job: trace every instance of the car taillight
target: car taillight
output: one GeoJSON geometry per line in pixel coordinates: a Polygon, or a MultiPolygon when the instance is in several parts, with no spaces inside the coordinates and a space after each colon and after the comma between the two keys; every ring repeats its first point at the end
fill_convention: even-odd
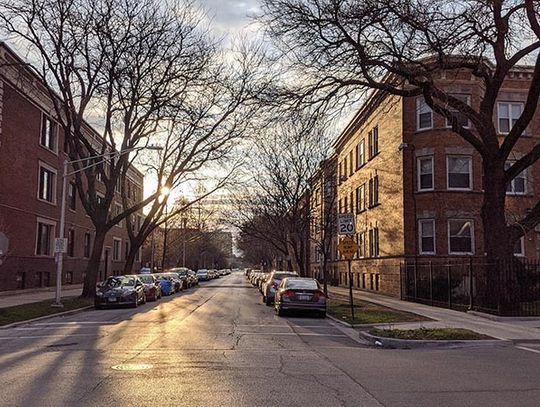
{"type": "Polygon", "coordinates": [[[325,298],[325,296],[324,292],[320,291],[316,291],[313,295],[313,299],[314,301],[318,301],[322,298],[325,298]]]}
{"type": "Polygon", "coordinates": [[[288,298],[293,297],[295,296],[295,292],[291,290],[287,290],[282,293],[282,297],[288,298]]]}

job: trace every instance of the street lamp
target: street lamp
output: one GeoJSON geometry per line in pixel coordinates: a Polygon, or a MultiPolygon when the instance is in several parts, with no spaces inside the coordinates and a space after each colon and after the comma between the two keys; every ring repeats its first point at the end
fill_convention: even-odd
{"type": "Polygon", "coordinates": [[[66,246],[65,231],[66,194],[67,184],[67,178],[70,176],[103,163],[104,162],[113,157],[118,157],[130,152],[137,151],[145,149],[150,150],[162,150],[163,148],[159,146],[147,146],[143,147],[135,147],[111,154],[107,153],[70,161],[65,158],[63,163],[62,184],[61,210],[59,233],[59,237],[55,243],[55,250],[57,257],[56,289],[55,302],[51,305],[54,307],[63,307],[61,300],[61,291],[63,264],[63,258],[66,246]],[[79,169],[68,174],[68,165],[89,160],[99,159],[101,160],[79,169]]]}

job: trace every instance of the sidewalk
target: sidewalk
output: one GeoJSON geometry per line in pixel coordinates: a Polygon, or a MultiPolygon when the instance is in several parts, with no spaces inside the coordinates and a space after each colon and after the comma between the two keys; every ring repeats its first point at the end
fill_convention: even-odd
{"type": "MultiPolygon", "coordinates": [[[[464,328],[499,339],[517,341],[540,341],[540,317],[535,320],[524,320],[511,319],[504,321],[495,321],[473,314],[443,308],[439,308],[417,303],[404,301],[398,299],[369,292],[354,290],[353,294],[354,300],[363,300],[391,308],[424,316],[434,320],[404,324],[383,324],[379,327],[393,326],[402,329],[412,329],[421,327],[432,328],[464,328]]],[[[349,293],[348,289],[343,287],[328,287],[329,294],[348,297],[349,293]]]]}
{"type": "MultiPolygon", "coordinates": [[[[19,305],[36,302],[47,300],[53,301],[55,297],[55,287],[46,287],[48,288],[26,291],[20,290],[16,291],[4,292],[0,293],[0,308],[4,308],[19,305]]],[[[62,287],[61,296],[64,297],[68,297],[79,296],[82,291],[82,284],[77,285],[73,285],[62,287]]]]}

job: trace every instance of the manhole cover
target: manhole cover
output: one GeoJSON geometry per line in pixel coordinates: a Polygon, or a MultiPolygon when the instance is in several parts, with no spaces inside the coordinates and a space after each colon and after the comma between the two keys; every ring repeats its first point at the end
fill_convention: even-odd
{"type": "Polygon", "coordinates": [[[121,364],[113,366],[112,365],[112,369],[116,370],[127,371],[143,370],[152,369],[154,365],[148,364],[138,363],[135,363],[131,364],[121,364]]]}

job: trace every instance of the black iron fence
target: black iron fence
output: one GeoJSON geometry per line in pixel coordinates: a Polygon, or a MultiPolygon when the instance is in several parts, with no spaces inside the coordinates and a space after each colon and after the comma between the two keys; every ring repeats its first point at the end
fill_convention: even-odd
{"type": "Polygon", "coordinates": [[[400,268],[401,280],[401,293],[402,299],[437,306],[465,310],[469,309],[501,315],[514,316],[533,316],[540,315],[540,262],[517,259],[506,261],[489,262],[479,258],[468,258],[457,261],[407,261],[402,263],[400,268]]]}

